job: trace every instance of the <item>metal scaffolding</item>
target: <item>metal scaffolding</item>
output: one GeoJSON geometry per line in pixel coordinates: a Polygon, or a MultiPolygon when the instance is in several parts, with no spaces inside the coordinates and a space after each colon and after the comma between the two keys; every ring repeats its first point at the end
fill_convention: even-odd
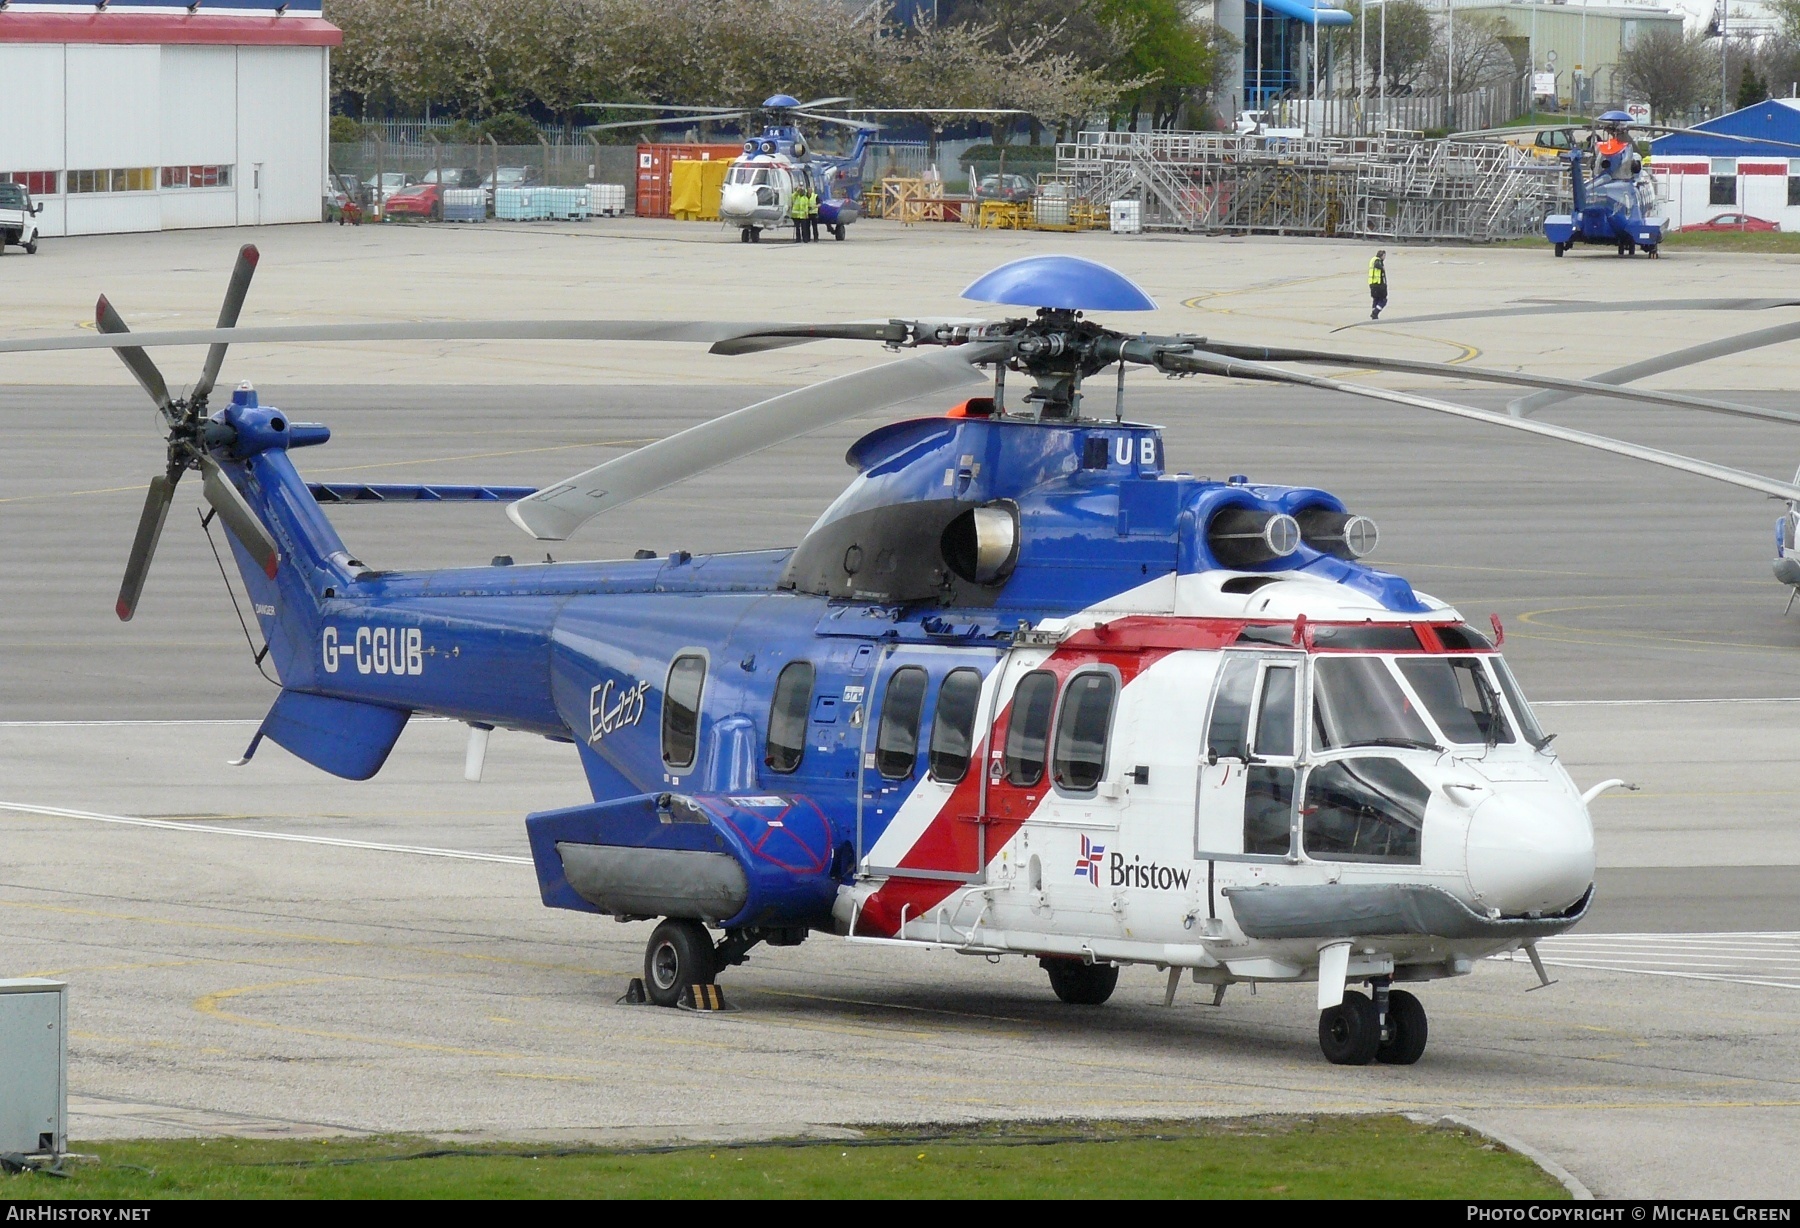
{"type": "Polygon", "coordinates": [[[1208,233],[1266,233],[1427,240],[1493,241],[1538,233],[1543,215],[1567,208],[1567,172],[1561,165],[1534,160],[1524,151],[1500,142],[1426,141],[1414,134],[1392,133],[1377,137],[1276,139],[1211,132],[1087,132],[1057,149],[1057,175],[1075,196],[1103,209],[1113,200],[1140,200],[1143,228],[1208,233]]]}

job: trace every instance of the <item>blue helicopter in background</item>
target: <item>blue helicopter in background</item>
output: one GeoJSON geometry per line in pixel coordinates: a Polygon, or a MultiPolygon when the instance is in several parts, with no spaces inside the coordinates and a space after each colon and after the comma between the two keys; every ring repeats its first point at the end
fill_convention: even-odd
{"type": "MultiPolygon", "coordinates": [[[[768,97],[757,109],[626,103],[588,103],[583,107],[606,110],[649,110],[663,113],[659,117],[592,125],[587,132],[676,124],[717,123],[745,125],[756,116],[763,122],[761,133],[746,135],[741,156],[733,160],[720,194],[719,213],[722,223],[737,226],[743,242],[759,242],[764,231],[793,226],[790,210],[794,192],[805,186],[818,196],[819,224],[839,242],[862,213],[863,165],[870,140],[882,125],[867,120],[821,113],[818,108],[850,102],[848,97],[826,97],[803,102],[785,93],[768,97]],[[848,151],[828,154],[811,145],[796,123],[799,119],[850,129],[854,134],[848,151]]],[[[1025,113],[1008,109],[875,109],[858,109],[858,115],[887,114],[938,118],[1017,116],[1025,113]]]]}
{"type": "Polygon", "coordinates": [[[1588,151],[1578,145],[1561,156],[1568,161],[1574,212],[1547,216],[1542,227],[1558,258],[1578,243],[1614,247],[1620,256],[1629,256],[1640,249],[1653,258],[1658,256],[1665,222],[1653,212],[1658,202],[1654,179],[1645,171],[1643,159],[1628,135],[1633,118],[1622,110],[1604,112],[1595,122],[1594,167],[1591,178],[1583,170],[1588,151]]]}
{"type": "Polygon", "coordinates": [[[1578,924],[1591,904],[1595,846],[1586,803],[1617,780],[1578,790],[1557,759],[1492,636],[1404,579],[1367,564],[1377,528],[1321,488],[1194,476],[1170,463],[1160,429],[1124,418],[1125,370],[1256,379],[1347,393],[1525,431],[1800,500],[1799,486],[1617,440],[1274,364],[1366,366],[1712,409],[1704,399],[1531,374],[1129,332],[1092,318],[1156,305],[1116,271],[1071,256],[1031,256],[977,278],[964,296],[1025,311],[984,322],[446,321],[238,328],[257,253],[243,249],[216,329],[133,334],[103,296],[95,335],[0,341],[0,352],[114,348],[156,405],[164,426],[164,470],[151,481],[117,605],[132,618],[178,483],[191,470],[224,528],[282,689],[243,758],[268,739],[332,775],[373,777],[415,712],[468,722],[476,777],[488,729],[506,726],[572,745],[595,800],[524,819],[545,905],[623,919],[655,919],[637,992],[660,1006],[718,1007],[717,976],[761,944],[796,945],[813,936],[1037,959],[1062,1001],[1103,1004],[1125,965],[1144,964],[1213,988],[1216,1004],[1231,984],[1316,982],[1321,1051],[1338,1064],[1417,1062],[1427,1043],[1425,1007],[1404,985],[1469,974],[1485,956],[1523,948],[1544,979],[1534,942],[1578,924]],[[880,344],[903,358],[758,402],[541,489],[308,482],[292,453],[330,441],[328,427],[294,421],[242,383],[217,411],[210,401],[230,342],[484,339],[687,343],[734,355],[832,339],[880,344]],[[371,568],[348,549],[324,510],[341,504],[513,500],[507,514],[535,538],[559,541],[608,510],[789,438],[911,399],[960,392],[949,411],[877,427],[849,449],[854,478],[797,545],[738,553],[422,571],[371,568]],[[146,347],[208,344],[202,378],[174,398],[146,347]],[[1109,414],[1090,412],[1087,382],[1116,367],[1109,414]],[[1008,372],[1028,385],[1009,402],[1008,372]]]}

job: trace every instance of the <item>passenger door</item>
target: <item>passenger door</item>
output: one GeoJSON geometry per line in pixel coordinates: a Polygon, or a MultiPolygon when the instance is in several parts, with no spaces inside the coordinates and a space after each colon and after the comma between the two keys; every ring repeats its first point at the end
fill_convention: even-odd
{"type": "Polygon", "coordinates": [[[1211,860],[1280,860],[1292,854],[1296,765],[1300,745],[1304,655],[1299,653],[1226,652],[1216,683],[1202,753],[1196,824],[1196,858],[1211,860]]]}

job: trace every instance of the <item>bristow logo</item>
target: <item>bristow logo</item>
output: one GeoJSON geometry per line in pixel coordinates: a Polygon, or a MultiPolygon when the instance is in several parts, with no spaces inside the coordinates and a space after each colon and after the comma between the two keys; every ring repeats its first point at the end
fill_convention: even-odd
{"type": "Polygon", "coordinates": [[[1136,858],[1128,865],[1122,854],[1114,852],[1109,860],[1110,884],[1114,887],[1130,887],[1165,890],[1186,888],[1190,880],[1191,870],[1158,865],[1154,861],[1147,864],[1136,858]]]}
{"type": "Polygon", "coordinates": [[[645,711],[645,697],[650,685],[648,681],[639,681],[622,689],[613,680],[592,687],[590,695],[590,744],[599,743],[606,734],[640,723],[645,711]]]}
{"type": "Polygon", "coordinates": [[[1077,878],[1087,877],[1093,886],[1099,886],[1100,870],[1105,854],[1105,847],[1091,842],[1089,837],[1084,834],[1081,838],[1081,854],[1076,863],[1075,872],[1077,878]]]}

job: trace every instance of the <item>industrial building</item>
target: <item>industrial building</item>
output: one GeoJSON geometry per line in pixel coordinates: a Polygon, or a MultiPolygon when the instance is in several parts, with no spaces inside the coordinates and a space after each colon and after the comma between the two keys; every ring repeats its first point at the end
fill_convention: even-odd
{"type": "Polygon", "coordinates": [[[1741,214],[1778,224],[1783,232],[1800,231],[1800,98],[1771,99],[1697,125],[1698,132],[1666,135],[1653,141],[1650,167],[1667,202],[1669,229],[1680,229],[1727,214],[1741,214]]]}
{"type": "Polygon", "coordinates": [[[1616,77],[1621,56],[1644,33],[1661,25],[1679,35],[1685,22],[1682,12],[1646,5],[1565,3],[1560,0],[1513,2],[1480,1],[1455,4],[1456,17],[1483,17],[1495,21],[1504,32],[1502,38],[1521,65],[1530,65],[1534,75],[1533,94],[1576,109],[1629,101],[1616,77]]]}
{"type": "Polygon", "coordinates": [[[1338,83],[1331,80],[1328,46],[1319,37],[1322,28],[1352,23],[1351,15],[1337,7],[1335,0],[1213,0],[1212,18],[1220,27],[1241,37],[1243,45],[1224,53],[1218,106],[1228,116],[1242,110],[1263,109],[1274,99],[1324,96],[1338,83]]]}
{"type": "Polygon", "coordinates": [[[319,221],[327,162],[327,108],[330,50],[342,36],[321,14],[321,0],[213,0],[172,6],[134,0],[40,2],[0,4],[0,79],[6,90],[5,122],[0,125],[0,177],[22,183],[44,207],[39,222],[44,236],[319,221]]]}

